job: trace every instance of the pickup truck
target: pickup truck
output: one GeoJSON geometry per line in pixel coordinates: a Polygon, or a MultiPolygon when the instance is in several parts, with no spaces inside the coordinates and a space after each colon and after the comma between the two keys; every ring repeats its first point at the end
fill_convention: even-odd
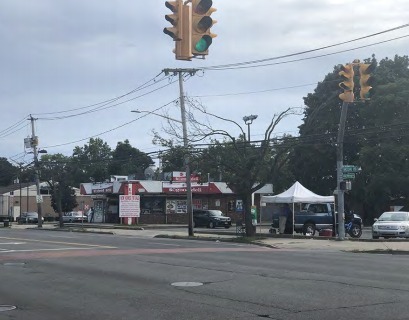
{"type": "MultiPolygon", "coordinates": [[[[334,229],[334,225],[336,224],[334,210],[334,205],[329,203],[310,203],[302,205],[302,210],[295,209],[294,220],[295,220],[294,227],[294,231],[309,236],[314,236],[316,231],[320,231],[324,229],[334,229]]],[[[352,219],[353,224],[358,225],[360,230],[362,227],[362,219],[356,214],[345,216],[346,221],[350,221],[352,219]]],[[[285,234],[292,234],[292,219],[287,219],[285,234]]],[[[272,229],[277,229],[279,217],[274,215],[273,220],[272,229]]],[[[297,203],[295,207],[300,207],[297,203]]]]}

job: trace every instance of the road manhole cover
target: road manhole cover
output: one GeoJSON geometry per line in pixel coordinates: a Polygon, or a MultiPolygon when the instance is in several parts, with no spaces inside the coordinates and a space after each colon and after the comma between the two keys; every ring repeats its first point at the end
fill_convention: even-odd
{"type": "Polygon", "coordinates": [[[199,282],[175,282],[171,284],[172,286],[181,287],[194,287],[203,285],[203,283],[199,282]]]}
{"type": "Polygon", "coordinates": [[[0,305],[0,312],[10,311],[16,309],[16,306],[8,305],[0,305]]]}

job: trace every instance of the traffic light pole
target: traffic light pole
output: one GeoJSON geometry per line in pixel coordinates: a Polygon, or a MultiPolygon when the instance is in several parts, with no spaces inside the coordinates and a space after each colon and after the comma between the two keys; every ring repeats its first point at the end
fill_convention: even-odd
{"type": "Polygon", "coordinates": [[[343,165],[343,147],[345,128],[347,114],[349,103],[344,101],[341,108],[341,112],[339,128],[337,140],[337,190],[338,206],[337,204],[338,212],[338,240],[345,240],[344,215],[344,190],[341,189],[341,183],[343,180],[343,175],[342,171],[343,165]]]}
{"type": "Polygon", "coordinates": [[[187,203],[188,225],[188,236],[194,236],[193,227],[193,219],[192,196],[191,183],[190,160],[190,155],[188,142],[187,131],[186,115],[184,95],[183,86],[183,74],[187,73],[193,76],[198,70],[196,69],[163,69],[165,74],[173,73],[174,74],[178,74],[179,79],[180,101],[181,113],[183,136],[183,141],[185,152],[185,166],[186,176],[187,198],[187,203]]]}

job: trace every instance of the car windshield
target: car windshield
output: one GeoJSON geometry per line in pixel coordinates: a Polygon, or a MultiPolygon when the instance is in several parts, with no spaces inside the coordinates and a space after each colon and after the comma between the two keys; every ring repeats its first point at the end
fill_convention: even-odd
{"type": "Polygon", "coordinates": [[[379,221],[409,221],[409,216],[407,212],[385,212],[380,216],[379,221]]]}
{"type": "Polygon", "coordinates": [[[39,215],[35,212],[31,212],[24,214],[27,216],[33,217],[37,217],[39,215]]]}
{"type": "Polygon", "coordinates": [[[209,210],[210,217],[211,216],[224,216],[224,215],[221,211],[217,210],[209,210]]]}

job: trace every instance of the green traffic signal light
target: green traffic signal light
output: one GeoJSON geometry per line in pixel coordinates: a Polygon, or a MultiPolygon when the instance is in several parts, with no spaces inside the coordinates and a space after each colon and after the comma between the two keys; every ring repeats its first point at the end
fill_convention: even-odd
{"type": "Polygon", "coordinates": [[[212,38],[216,37],[216,35],[211,33],[210,28],[217,22],[210,17],[212,13],[216,11],[216,9],[212,7],[214,1],[210,0],[191,0],[192,5],[191,38],[191,46],[193,55],[201,55],[203,56],[208,54],[208,50],[212,43],[212,38]]]}
{"type": "Polygon", "coordinates": [[[210,36],[206,35],[205,35],[194,45],[194,49],[199,52],[205,52],[210,46],[212,42],[212,38],[210,36]]]}

